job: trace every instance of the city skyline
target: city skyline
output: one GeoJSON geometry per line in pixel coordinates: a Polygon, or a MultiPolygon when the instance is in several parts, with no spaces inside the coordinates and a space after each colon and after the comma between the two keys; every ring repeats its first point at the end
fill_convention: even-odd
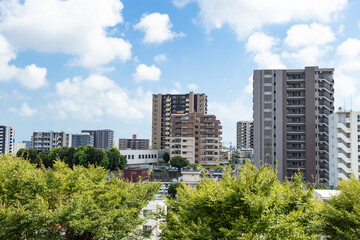
{"type": "Polygon", "coordinates": [[[151,2],[143,0],[92,0],[91,3],[77,0],[28,0],[24,1],[0,1],[0,120],[2,125],[11,126],[16,129],[16,141],[29,140],[33,131],[61,131],[79,133],[83,129],[112,129],[115,133],[114,140],[129,138],[135,133],[141,138],[151,139],[151,122],[152,94],[189,93],[205,93],[208,97],[208,114],[213,114],[222,122],[224,144],[236,146],[236,122],[252,120],[252,73],[254,69],[275,68],[289,68],[301,69],[307,66],[315,65],[321,68],[335,68],[335,107],[346,105],[359,110],[359,81],[356,77],[360,70],[360,33],[358,12],[360,3],[346,0],[294,1],[275,0],[271,2],[258,0],[249,2],[236,0],[227,1],[181,0],[151,2]]]}

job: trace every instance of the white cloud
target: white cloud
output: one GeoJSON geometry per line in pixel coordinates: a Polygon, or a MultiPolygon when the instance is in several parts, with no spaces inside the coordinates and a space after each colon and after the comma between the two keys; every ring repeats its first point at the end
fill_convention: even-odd
{"type": "Polygon", "coordinates": [[[158,54],[160,55],[156,55],[154,58],[154,61],[159,62],[157,63],[162,62],[167,60],[167,58],[165,54],[158,54]]]}
{"type": "Polygon", "coordinates": [[[144,32],[145,36],[143,40],[144,43],[152,43],[159,44],[166,41],[171,40],[175,37],[180,36],[184,36],[184,33],[176,33],[172,31],[172,24],[168,15],[168,14],[153,13],[151,14],[144,14],[141,19],[139,23],[137,23],[134,27],[135,30],[139,30],[144,32]]]}
{"type": "Polygon", "coordinates": [[[197,0],[200,8],[199,18],[208,30],[215,28],[220,28],[226,25],[230,26],[237,34],[238,39],[241,39],[245,37],[255,30],[259,30],[265,25],[287,23],[293,21],[312,21],[328,22],[335,18],[338,13],[345,8],[347,4],[347,0],[319,0],[315,1],[311,0],[304,0],[300,1],[294,0],[274,0],[270,1],[266,0],[226,0],[197,0]]]}
{"type": "Polygon", "coordinates": [[[190,84],[187,86],[190,91],[196,91],[198,89],[198,85],[194,83],[190,84]]]}
{"type": "MultiPolygon", "coordinates": [[[[210,101],[209,104],[209,113],[215,114],[217,119],[220,120],[223,127],[223,140],[228,141],[232,139],[236,139],[236,122],[242,120],[252,120],[252,106],[251,102],[252,95],[247,95],[240,93],[240,95],[234,98],[234,100],[230,102],[210,101]]],[[[237,142],[232,142],[233,147],[237,142]]]]}
{"type": "Polygon", "coordinates": [[[133,75],[133,77],[136,82],[147,81],[159,81],[160,79],[161,74],[161,70],[155,66],[154,65],[148,66],[144,64],[139,64],[137,68],[136,67],[136,71],[133,75]]]}
{"type": "Polygon", "coordinates": [[[279,40],[260,32],[255,32],[257,33],[252,34],[249,38],[246,45],[246,50],[254,52],[259,53],[266,51],[268,51],[275,45],[279,42],[279,40]]]}
{"type": "Polygon", "coordinates": [[[194,0],[172,0],[172,2],[176,7],[181,8],[185,6],[191,2],[196,1],[194,0]]]}
{"type": "Polygon", "coordinates": [[[285,44],[290,47],[295,48],[312,45],[312,46],[324,45],[331,42],[335,40],[335,35],[331,28],[317,23],[313,23],[310,25],[305,24],[301,24],[293,25],[287,32],[287,36],[284,40],[285,44]]]}
{"type": "Polygon", "coordinates": [[[24,103],[23,103],[22,107],[18,109],[16,108],[10,108],[8,109],[11,113],[12,112],[16,113],[22,116],[28,117],[32,116],[37,113],[37,109],[29,107],[29,106],[26,102],[24,103]]]}
{"type": "MultiPolygon", "coordinates": [[[[326,46],[321,47],[317,46],[310,46],[303,48],[295,52],[288,52],[286,51],[282,52],[281,57],[288,60],[290,62],[292,62],[299,66],[318,66],[322,65],[322,59],[328,52],[332,50],[332,47],[326,46]]],[[[329,63],[325,63],[323,64],[328,64],[329,63]]]]}
{"type": "Polygon", "coordinates": [[[174,84],[176,88],[176,89],[181,90],[181,88],[182,88],[180,83],[179,82],[175,82],[174,84]]]}
{"type": "Polygon", "coordinates": [[[100,117],[112,116],[121,119],[141,119],[150,114],[151,112],[151,98],[152,96],[150,92],[145,92],[140,88],[135,92],[132,93],[120,87],[112,80],[100,75],[92,75],[85,79],[78,77],[71,79],[65,79],[64,81],[56,83],[56,92],[55,94],[57,101],[49,103],[50,109],[55,110],[62,118],[71,117],[84,120],[94,119],[100,117]]]}
{"type": "Polygon", "coordinates": [[[16,59],[16,51],[1,34],[0,36],[0,81],[6,81],[15,80],[19,82],[24,86],[31,89],[36,89],[46,85],[46,76],[47,72],[46,68],[40,68],[33,64],[29,65],[24,68],[19,68],[13,65],[9,65],[9,61],[16,59]]]}
{"type": "Polygon", "coordinates": [[[258,64],[259,68],[268,68],[285,69],[286,67],[282,62],[279,54],[273,53],[273,49],[276,43],[277,44],[279,40],[265,34],[266,33],[260,33],[259,32],[252,34],[249,38],[247,43],[246,46],[247,51],[249,51],[255,53],[254,60],[257,64],[258,64]]]}
{"type": "Polygon", "coordinates": [[[253,93],[253,75],[251,75],[248,79],[248,85],[245,87],[244,92],[250,95],[254,94],[253,93]]]}
{"type": "Polygon", "coordinates": [[[59,0],[30,0],[26,1],[0,1],[0,7],[1,11],[0,18],[0,31],[14,47],[20,50],[33,49],[42,52],[50,52],[55,53],[59,52],[74,56],[71,62],[73,64],[85,66],[90,68],[109,63],[113,60],[118,59],[125,61],[131,58],[131,44],[123,39],[109,36],[108,28],[114,27],[118,24],[123,22],[121,11],[124,5],[118,0],[69,0],[65,1],[59,0]]]}
{"type": "Polygon", "coordinates": [[[360,40],[358,39],[353,38],[349,38],[339,45],[337,49],[336,54],[338,58],[338,66],[342,69],[340,70],[355,71],[360,71],[360,40]]]}

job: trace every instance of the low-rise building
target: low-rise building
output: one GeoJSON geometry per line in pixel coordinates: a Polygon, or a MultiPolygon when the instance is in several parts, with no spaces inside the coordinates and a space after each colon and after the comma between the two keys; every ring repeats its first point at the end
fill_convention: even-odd
{"type": "Polygon", "coordinates": [[[149,149],[149,139],[138,139],[136,135],[137,134],[134,134],[132,139],[119,139],[119,149],[122,150],[128,149],[137,150],[145,150],[149,149]]]}
{"type": "Polygon", "coordinates": [[[147,168],[152,169],[153,165],[157,164],[160,160],[163,160],[163,156],[164,152],[168,152],[168,150],[162,149],[151,149],[147,150],[120,150],[120,154],[126,157],[127,163],[128,168],[147,168]]]}
{"type": "Polygon", "coordinates": [[[72,134],[64,132],[56,132],[50,131],[52,132],[33,132],[32,141],[32,148],[39,151],[49,151],[53,148],[60,148],[64,146],[72,147],[71,146],[72,138],[72,134]]]}
{"type": "Polygon", "coordinates": [[[135,182],[144,181],[148,180],[148,175],[149,169],[145,168],[138,168],[134,169],[135,168],[131,169],[124,169],[123,175],[124,173],[124,179],[131,182],[135,182]]]}

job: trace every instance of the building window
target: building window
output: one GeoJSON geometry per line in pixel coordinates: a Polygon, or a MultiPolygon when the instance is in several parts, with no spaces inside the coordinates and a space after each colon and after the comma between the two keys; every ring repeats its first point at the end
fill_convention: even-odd
{"type": "Polygon", "coordinates": [[[266,117],[265,116],[264,121],[271,121],[272,119],[273,118],[266,117]]]}
{"type": "Polygon", "coordinates": [[[272,109],[265,108],[264,111],[265,112],[272,112],[272,109]]]}
{"type": "Polygon", "coordinates": [[[272,84],[270,83],[264,83],[264,86],[272,86],[272,84]]]}
{"type": "Polygon", "coordinates": [[[265,90],[264,95],[272,95],[272,92],[268,91],[266,91],[265,90]]]}
{"type": "Polygon", "coordinates": [[[265,126],[264,128],[265,130],[269,130],[272,129],[271,126],[265,126]]]}
{"type": "Polygon", "coordinates": [[[357,131],[360,132],[360,125],[358,125],[357,128],[358,128],[357,131]]]}
{"type": "Polygon", "coordinates": [[[270,100],[264,100],[264,103],[267,104],[272,103],[272,101],[270,100]]]}
{"type": "Polygon", "coordinates": [[[357,115],[357,122],[360,122],[360,115],[357,115]]]}
{"type": "Polygon", "coordinates": [[[271,138],[271,135],[264,135],[264,138],[269,138],[267,139],[271,138]]]}
{"type": "Polygon", "coordinates": [[[264,74],[264,78],[272,78],[272,74],[264,74]]]}

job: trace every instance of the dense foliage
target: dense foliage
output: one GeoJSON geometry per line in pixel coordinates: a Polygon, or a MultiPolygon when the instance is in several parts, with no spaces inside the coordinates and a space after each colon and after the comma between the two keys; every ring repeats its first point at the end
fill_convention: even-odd
{"type": "Polygon", "coordinates": [[[165,163],[169,163],[170,157],[169,153],[168,152],[164,152],[163,155],[163,159],[165,163]]]}
{"type": "Polygon", "coordinates": [[[54,148],[48,152],[43,151],[39,152],[33,149],[21,149],[17,152],[17,156],[29,160],[30,162],[39,166],[43,166],[47,168],[52,168],[55,161],[60,159],[66,163],[71,168],[75,165],[80,165],[86,167],[90,165],[95,165],[103,167],[106,169],[111,170],[124,169],[126,166],[126,161],[125,157],[121,155],[118,149],[112,148],[107,151],[98,149],[88,145],[89,146],[82,146],[77,148],[64,146],[60,148],[54,148]]]}
{"type": "Polygon", "coordinates": [[[350,179],[345,181],[340,181],[338,188],[341,191],[339,195],[333,196],[331,200],[325,204],[324,210],[322,212],[323,220],[323,232],[327,239],[331,239],[335,240],[339,239],[342,240],[346,239],[351,240],[356,240],[360,238],[360,182],[354,176],[350,179]]]}
{"type": "Polygon", "coordinates": [[[174,156],[174,157],[170,159],[170,165],[173,167],[178,168],[179,172],[181,169],[182,168],[188,166],[190,164],[188,160],[186,158],[179,156],[174,156]]]}
{"type": "Polygon", "coordinates": [[[195,187],[185,185],[177,188],[177,198],[167,198],[168,211],[165,218],[166,220],[162,226],[162,239],[289,239],[319,239],[320,235],[318,231],[321,220],[319,214],[323,204],[312,196],[312,190],[304,185],[300,176],[296,176],[294,180],[282,183],[277,180],[277,174],[269,167],[263,166],[258,168],[250,164],[244,164],[241,169],[241,174],[237,177],[226,173],[221,181],[215,181],[210,178],[205,178],[195,187]]]}
{"type": "Polygon", "coordinates": [[[135,239],[142,234],[142,230],[137,228],[143,221],[140,217],[140,211],[153,197],[160,187],[159,183],[143,183],[134,184],[114,178],[110,181],[106,180],[108,170],[90,165],[86,168],[79,166],[74,166],[72,170],[63,161],[55,161],[52,169],[39,168],[34,164],[11,155],[0,156],[0,239],[98,239],[135,239]]]}

